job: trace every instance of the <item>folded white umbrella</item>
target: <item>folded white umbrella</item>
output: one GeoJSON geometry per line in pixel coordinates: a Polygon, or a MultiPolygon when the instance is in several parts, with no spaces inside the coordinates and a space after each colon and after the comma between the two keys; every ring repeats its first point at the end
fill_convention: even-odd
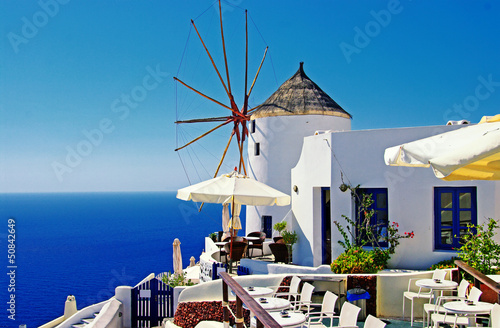
{"type": "Polygon", "coordinates": [[[447,181],[458,180],[500,180],[500,114],[492,117],[484,117],[479,124],[467,126],[456,130],[392,147],[386,149],[384,156],[385,164],[395,166],[432,167],[436,177],[447,181]]]}
{"type": "Polygon", "coordinates": [[[179,239],[177,238],[176,237],[173,243],[173,259],[174,273],[178,275],[180,275],[183,273],[182,260],[180,245],[181,244],[179,239]]]}

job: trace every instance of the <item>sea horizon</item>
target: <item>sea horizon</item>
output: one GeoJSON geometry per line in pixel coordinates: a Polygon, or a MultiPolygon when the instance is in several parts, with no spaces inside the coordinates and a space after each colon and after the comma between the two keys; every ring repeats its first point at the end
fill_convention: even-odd
{"type": "MultiPolygon", "coordinates": [[[[78,309],[108,299],[114,295],[114,289],[120,285],[134,286],[149,274],[172,271],[173,242],[176,237],[180,239],[184,267],[188,266],[190,257],[194,256],[197,263],[204,248],[204,237],[215,231],[220,231],[222,206],[218,204],[206,204],[200,213],[195,203],[180,200],[175,197],[175,191],[152,191],[148,192],[59,192],[37,193],[0,193],[0,213],[4,220],[4,227],[0,234],[3,249],[7,254],[8,219],[15,218],[15,290],[16,306],[15,321],[8,318],[8,312],[4,310],[0,320],[0,327],[17,327],[21,324],[27,324],[29,328],[39,326],[62,315],[64,310],[64,303],[68,295],[75,295],[78,309]]],[[[7,274],[1,274],[0,284],[5,287],[9,284],[7,274]]],[[[3,304],[7,304],[11,293],[1,293],[3,304]]],[[[9,264],[5,262],[4,271],[9,264]]],[[[244,210],[242,223],[244,227],[244,210]]]]}

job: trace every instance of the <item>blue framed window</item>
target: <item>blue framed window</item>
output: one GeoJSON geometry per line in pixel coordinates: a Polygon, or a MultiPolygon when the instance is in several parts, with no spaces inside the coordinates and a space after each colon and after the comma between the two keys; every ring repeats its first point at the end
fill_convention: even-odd
{"type": "Polygon", "coordinates": [[[364,212],[360,206],[360,202],[363,198],[363,194],[371,194],[372,196],[373,204],[366,210],[369,211],[373,209],[374,213],[370,220],[370,224],[373,233],[379,242],[379,246],[384,247],[388,246],[386,241],[389,218],[388,215],[388,193],[387,188],[358,188],[358,194],[356,198],[356,218],[358,223],[364,222],[365,216],[364,212]]]}
{"type": "Polygon", "coordinates": [[[462,237],[467,231],[467,224],[477,224],[477,196],[476,187],[435,187],[434,190],[435,244],[435,249],[446,250],[452,250],[461,246],[460,242],[462,237]]]}

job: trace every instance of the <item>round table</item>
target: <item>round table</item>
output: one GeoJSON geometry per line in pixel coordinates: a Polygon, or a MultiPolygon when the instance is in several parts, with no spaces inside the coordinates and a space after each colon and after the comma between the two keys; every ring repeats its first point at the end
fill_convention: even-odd
{"type": "Polygon", "coordinates": [[[415,282],[416,286],[419,287],[428,288],[434,290],[451,290],[455,289],[458,285],[458,283],[450,280],[440,280],[439,282],[432,279],[420,279],[415,282]]]}
{"type": "Polygon", "coordinates": [[[306,317],[304,314],[296,312],[288,312],[288,316],[287,317],[283,317],[280,312],[269,312],[270,316],[280,325],[283,327],[290,327],[301,326],[305,321],[306,323],[306,317]]]}
{"type": "Polygon", "coordinates": [[[287,309],[290,307],[290,301],[286,299],[280,298],[266,297],[262,297],[264,298],[257,298],[256,300],[262,308],[269,312],[287,309]]]}
{"type": "Polygon", "coordinates": [[[485,302],[475,302],[469,306],[466,302],[462,300],[463,301],[455,301],[444,303],[443,306],[448,311],[459,314],[490,314],[493,304],[485,302]]]}
{"type": "Polygon", "coordinates": [[[273,293],[273,289],[266,287],[244,287],[244,289],[250,296],[255,297],[270,295],[273,293]],[[254,289],[252,290],[248,289],[250,288],[254,289]]]}

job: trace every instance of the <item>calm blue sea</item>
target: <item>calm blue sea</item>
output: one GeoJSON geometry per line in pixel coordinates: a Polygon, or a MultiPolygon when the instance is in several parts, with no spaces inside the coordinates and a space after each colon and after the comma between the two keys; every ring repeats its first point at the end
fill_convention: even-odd
{"type": "MultiPolygon", "coordinates": [[[[111,298],[117,285],[133,286],[150,273],[158,273],[172,270],[172,244],[175,237],[180,239],[184,266],[188,265],[191,255],[198,261],[204,246],[204,237],[210,233],[221,229],[221,205],[205,204],[200,214],[194,203],[177,200],[174,192],[153,192],[149,193],[56,193],[34,194],[0,194],[0,234],[3,271],[0,275],[1,304],[0,327],[16,327],[26,323],[28,328],[37,327],[63,314],[65,300],[68,295],[76,295],[78,309],[111,298]],[[15,220],[16,255],[15,284],[15,321],[8,319],[9,284],[8,241],[8,220],[12,216],[15,220]]],[[[242,221],[243,227],[245,218],[243,214],[242,221]]]]}

